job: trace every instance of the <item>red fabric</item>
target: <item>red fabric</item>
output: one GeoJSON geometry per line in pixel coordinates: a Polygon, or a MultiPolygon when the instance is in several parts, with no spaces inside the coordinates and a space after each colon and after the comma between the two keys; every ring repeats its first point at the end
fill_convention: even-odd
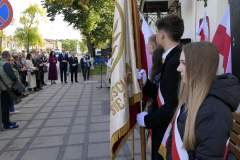
{"type": "Polygon", "coordinates": [[[167,149],[167,143],[168,145],[169,136],[167,139],[165,148],[167,149]]]}
{"type": "Polygon", "coordinates": [[[180,158],[177,150],[175,136],[174,137],[175,133],[175,126],[177,122],[176,119],[177,116],[176,115],[175,120],[173,127],[172,142],[172,159],[175,160],[180,160],[180,158]]]}
{"type": "Polygon", "coordinates": [[[141,29],[142,28],[138,29],[141,31],[139,31],[140,35],[140,39],[141,53],[142,66],[142,70],[143,69],[146,71],[147,75],[148,78],[148,67],[146,54],[145,41],[144,36],[141,29]]]}
{"type": "Polygon", "coordinates": [[[223,64],[224,72],[225,74],[227,66],[228,62],[229,53],[231,45],[231,38],[226,32],[226,27],[225,27],[220,24],[216,32],[212,42],[218,49],[219,53],[224,56],[223,64]]]}
{"type": "MultiPolygon", "coordinates": [[[[146,54],[145,43],[144,35],[143,34],[141,28],[139,29],[140,31],[139,30],[140,36],[140,40],[141,52],[142,68],[142,70],[143,68],[146,72],[148,78],[148,66],[146,54]]],[[[143,94],[144,108],[144,110],[146,106],[149,98],[146,94],[143,94]]]]}
{"type": "Polygon", "coordinates": [[[228,151],[229,145],[230,144],[228,144],[225,151],[224,160],[226,159],[228,151]]]}
{"type": "MultiPolygon", "coordinates": [[[[136,115],[139,113],[140,109],[140,104],[139,102],[134,105],[129,107],[130,117],[130,127],[129,131],[132,127],[133,128],[136,123],[136,115]]],[[[114,144],[113,148],[113,152],[115,153],[119,145],[123,138],[124,137],[129,133],[127,131],[127,134],[126,134],[122,137],[114,144]]]]}
{"type": "MultiPolygon", "coordinates": [[[[201,38],[200,41],[205,41],[205,39],[204,30],[202,29],[200,33],[201,38]]],[[[209,17],[207,15],[206,19],[207,18],[208,25],[209,35],[209,40],[210,38],[210,32],[209,21],[209,17]]],[[[199,21],[199,28],[201,26],[200,19],[199,21]]]]}

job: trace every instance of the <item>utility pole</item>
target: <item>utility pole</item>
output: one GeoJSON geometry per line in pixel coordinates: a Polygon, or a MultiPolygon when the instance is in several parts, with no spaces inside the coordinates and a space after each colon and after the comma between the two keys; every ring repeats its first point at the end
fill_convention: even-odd
{"type": "Polygon", "coordinates": [[[3,30],[0,30],[1,31],[1,35],[0,48],[0,55],[2,55],[2,40],[3,34],[3,30]]]}

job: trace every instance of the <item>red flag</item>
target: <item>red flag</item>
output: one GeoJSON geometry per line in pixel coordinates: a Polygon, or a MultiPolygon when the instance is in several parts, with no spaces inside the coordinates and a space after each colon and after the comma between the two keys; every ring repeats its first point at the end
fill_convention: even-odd
{"type": "Polygon", "coordinates": [[[218,49],[220,54],[224,56],[223,66],[224,70],[224,73],[232,73],[232,69],[231,54],[231,34],[230,17],[230,5],[229,5],[218,27],[212,42],[218,49]]]}

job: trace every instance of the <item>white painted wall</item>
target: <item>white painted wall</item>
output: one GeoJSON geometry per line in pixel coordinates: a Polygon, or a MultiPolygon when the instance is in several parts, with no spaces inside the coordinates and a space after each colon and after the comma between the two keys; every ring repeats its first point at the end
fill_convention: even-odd
{"type": "Polygon", "coordinates": [[[205,11],[210,20],[210,41],[212,41],[213,37],[220,22],[227,8],[228,4],[228,0],[208,0],[208,4],[207,7],[204,7],[204,1],[190,0],[179,0],[181,3],[181,11],[182,17],[184,21],[185,27],[185,31],[183,37],[184,38],[190,38],[194,41],[199,41],[200,40],[200,36],[196,36],[196,40],[195,39],[196,25],[197,27],[199,19],[204,17],[204,13],[205,11]]]}
{"type": "MultiPolygon", "coordinates": [[[[190,0],[179,0],[180,3],[181,1],[181,14],[184,21],[185,29],[184,33],[182,38],[191,38],[193,42],[197,42],[200,41],[200,36],[196,35],[196,28],[198,24],[199,19],[203,18],[204,16],[205,11],[207,13],[205,14],[209,17],[210,23],[210,41],[212,41],[218,26],[227,8],[228,4],[228,0],[208,0],[207,3],[207,7],[204,7],[204,1],[190,0]]],[[[225,72],[222,67],[223,60],[223,56],[221,55],[220,55],[220,59],[219,68],[217,74],[221,74],[225,72]]]]}

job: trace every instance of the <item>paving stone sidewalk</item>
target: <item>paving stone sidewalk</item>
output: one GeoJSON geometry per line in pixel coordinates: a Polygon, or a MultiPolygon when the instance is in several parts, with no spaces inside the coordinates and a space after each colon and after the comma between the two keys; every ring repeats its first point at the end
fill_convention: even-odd
{"type": "MultiPolygon", "coordinates": [[[[43,91],[30,95],[17,105],[14,107],[21,112],[10,116],[11,121],[15,121],[21,126],[17,129],[0,131],[0,160],[93,160],[97,159],[106,160],[110,160],[110,140],[109,135],[110,127],[109,112],[110,114],[109,89],[107,88],[97,89],[100,85],[100,76],[95,76],[92,80],[84,82],[80,79],[80,83],[70,83],[69,76],[68,77],[68,84],[62,84],[57,81],[58,84],[52,86],[48,81],[48,84],[43,91]]],[[[131,140],[129,139],[120,152],[115,160],[131,160],[131,140]]],[[[139,128],[135,128],[135,159],[140,160],[140,141],[139,128]]],[[[103,87],[105,87],[107,83],[104,77],[103,87]]],[[[147,149],[147,160],[151,159],[147,149]]]]}

